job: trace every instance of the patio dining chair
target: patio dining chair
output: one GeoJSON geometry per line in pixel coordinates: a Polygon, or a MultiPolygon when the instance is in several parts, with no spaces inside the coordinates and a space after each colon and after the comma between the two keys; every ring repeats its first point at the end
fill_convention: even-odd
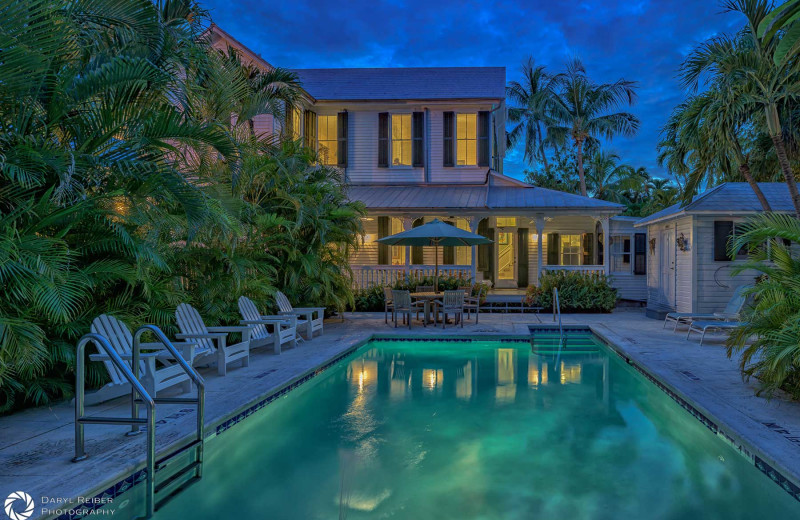
{"type": "Polygon", "coordinates": [[[393,322],[394,320],[394,316],[393,291],[391,287],[386,286],[384,289],[384,302],[385,320],[385,324],[388,324],[388,315],[391,310],[393,322]]]}
{"type": "MultiPolygon", "coordinates": [[[[415,287],[415,292],[420,293],[433,293],[435,290],[434,286],[420,285],[415,287]]],[[[416,307],[416,319],[419,319],[420,313],[424,311],[425,305],[425,301],[420,300],[411,303],[416,307]]],[[[430,303],[433,307],[432,312],[434,317],[438,316],[437,315],[436,301],[431,299],[430,303]]]]}
{"type": "Polygon", "coordinates": [[[442,300],[438,301],[437,303],[443,315],[442,320],[443,330],[446,326],[448,314],[452,314],[454,318],[454,324],[460,324],[463,329],[464,299],[465,294],[463,290],[445,290],[442,300]]]}
{"type": "Polygon", "coordinates": [[[397,328],[398,317],[401,316],[405,325],[407,319],[409,330],[411,327],[411,314],[417,308],[411,303],[410,292],[407,290],[392,290],[392,298],[394,309],[394,320],[395,328],[397,328]]]}
{"type": "MultiPolygon", "coordinates": [[[[466,285],[464,286],[460,286],[459,285],[458,290],[462,290],[464,291],[465,299],[465,304],[469,299],[472,295],[473,286],[471,285],[466,285]]],[[[467,312],[468,317],[469,316],[469,312],[467,312]]]]}
{"type": "Polygon", "coordinates": [[[486,286],[480,285],[478,291],[477,295],[473,296],[467,294],[465,297],[465,301],[464,308],[467,313],[467,319],[470,319],[470,313],[474,313],[476,318],[476,324],[478,324],[479,318],[481,299],[486,286]]]}

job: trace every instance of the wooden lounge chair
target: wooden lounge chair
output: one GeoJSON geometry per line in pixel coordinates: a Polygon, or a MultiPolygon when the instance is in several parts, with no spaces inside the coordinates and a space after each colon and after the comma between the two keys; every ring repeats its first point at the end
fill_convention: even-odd
{"type": "Polygon", "coordinates": [[[454,324],[460,324],[463,329],[464,299],[465,294],[464,291],[459,289],[460,290],[449,290],[445,291],[442,300],[438,301],[437,304],[443,314],[442,324],[444,329],[446,326],[448,314],[452,314],[454,318],[454,324]]]}
{"type": "Polygon", "coordinates": [[[709,330],[721,332],[739,327],[743,325],[743,322],[733,321],[691,321],[686,338],[688,340],[690,335],[693,331],[701,333],[700,346],[702,346],[705,335],[709,330]]]}
{"type": "Polygon", "coordinates": [[[685,313],[671,312],[666,315],[663,328],[665,328],[669,321],[674,321],[673,331],[677,330],[678,326],[683,323],[687,324],[695,320],[716,321],[728,321],[738,319],[740,313],[746,302],[747,298],[745,292],[753,286],[749,285],[743,285],[736,288],[733,294],[727,304],[724,311],[719,313],[685,313]]]}
{"type": "Polygon", "coordinates": [[[241,296],[238,301],[238,305],[242,319],[239,324],[252,326],[253,328],[250,334],[250,349],[266,345],[272,345],[275,353],[280,355],[282,343],[290,343],[292,347],[297,347],[297,317],[293,315],[273,316],[261,315],[254,302],[245,296],[241,296]],[[267,325],[273,327],[273,333],[268,332],[267,325]]]}
{"type": "MultiPolygon", "coordinates": [[[[140,347],[152,352],[140,352],[139,373],[135,373],[151,396],[156,396],[159,391],[183,383],[183,392],[191,391],[191,381],[188,375],[164,347],[161,343],[141,343],[140,347]]],[[[133,335],[125,323],[110,315],[100,315],[91,323],[91,332],[99,334],[106,338],[123,360],[132,361],[133,345],[133,335]]],[[[96,361],[102,361],[109,375],[111,381],[98,390],[85,396],[85,404],[92,405],[131,393],[130,384],[106,354],[91,354],[90,359],[96,361]]],[[[196,355],[194,342],[175,342],[173,344],[187,362],[191,364],[196,355]]]]}
{"type": "Polygon", "coordinates": [[[325,307],[293,308],[288,299],[281,291],[276,292],[276,301],[281,315],[293,315],[298,317],[297,324],[300,329],[305,331],[306,339],[311,340],[315,332],[323,333],[323,326],[325,307]]]}
{"type": "Polygon", "coordinates": [[[392,298],[394,305],[394,320],[395,328],[397,328],[398,317],[400,314],[403,318],[403,325],[408,321],[408,328],[411,329],[411,313],[415,311],[415,306],[412,304],[409,291],[405,290],[393,290],[392,298]]]}
{"type": "Polygon", "coordinates": [[[176,338],[194,340],[203,348],[215,353],[217,361],[217,373],[222,376],[226,375],[228,364],[240,360],[243,367],[249,366],[249,354],[250,332],[253,328],[249,326],[227,326],[207,327],[196,309],[189,304],[181,303],[176,310],[176,319],[181,332],[176,338]],[[232,332],[240,332],[242,336],[242,341],[233,345],[227,346],[227,335],[232,332]]]}

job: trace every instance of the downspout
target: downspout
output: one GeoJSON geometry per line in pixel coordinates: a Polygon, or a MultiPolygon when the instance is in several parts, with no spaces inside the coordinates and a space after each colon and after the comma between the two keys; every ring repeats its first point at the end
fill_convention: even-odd
{"type": "Polygon", "coordinates": [[[425,183],[431,183],[430,173],[431,151],[431,145],[430,140],[431,136],[430,117],[430,110],[426,106],[424,110],[425,132],[425,137],[424,146],[425,150],[424,173],[424,177],[425,183]]]}

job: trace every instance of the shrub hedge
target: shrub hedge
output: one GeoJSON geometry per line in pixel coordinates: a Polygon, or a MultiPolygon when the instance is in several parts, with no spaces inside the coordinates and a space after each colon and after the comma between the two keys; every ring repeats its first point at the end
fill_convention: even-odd
{"type": "Polygon", "coordinates": [[[571,271],[544,271],[541,276],[539,286],[529,285],[526,294],[526,304],[551,309],[553,305],[553,289],[558,288],[561,312],[582,312],[591,313],[610,312],[615,307],[617,299],[617,290],[610,285],[607,275],[597,273],[587,273],[571,271]]]}

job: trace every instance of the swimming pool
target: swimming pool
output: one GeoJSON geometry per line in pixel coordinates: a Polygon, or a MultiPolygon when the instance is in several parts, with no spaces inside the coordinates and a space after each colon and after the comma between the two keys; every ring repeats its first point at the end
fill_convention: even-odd
{"type": "Polygon", "coordinates": [[[797,518],[800,504],[660,390],[587,334],[558,356],[546,339],[533,347],[528,342],[474,339],[465,341],[375,340],[333,367],[207,443],[203,479],[174,498],[155,514],[157,520],[176,518],[363,519],[383,518],[404,519],[454,518],[463,519],[676,519],[797,518]]]}

